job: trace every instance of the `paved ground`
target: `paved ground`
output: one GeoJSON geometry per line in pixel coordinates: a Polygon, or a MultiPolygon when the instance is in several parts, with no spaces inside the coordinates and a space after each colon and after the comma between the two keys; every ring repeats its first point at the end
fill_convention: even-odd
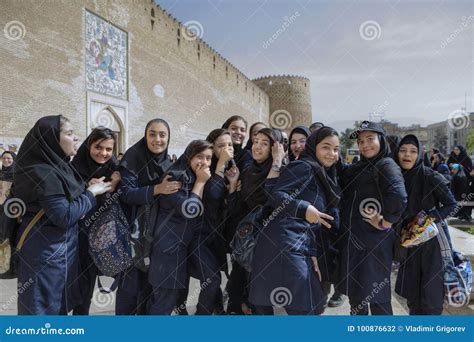
{"type": "MultiPolygon", "coordinates": [[[[17,315],[16,300],[16,279],[12,280],[0,280],[0,315],[17,315]]],[[[96,289],[93,299],[93,304],[91,310],[91,315],[114,315],[114,310],[115,294],[102,294],[96,289]]],[[[450,227],[451,237],[456,248],[466,255],[474,256],[474,236],[450,227]]],[[[188,312],[193,315],[199,292],[199,282],[192,278],[188,300],[188,312]]],[[[394,293],[392,285],[392,304],[395,315],[407,315],[407,312],[405,300],[394,293]]],[[[462,308],[450,308],[444,311],[442,315],[474,315],[474,301],[471,299],[471,304],[462,308]]],[[[343,305],[337,308],[327,308],[323,315],[348,315],[350,311],[348,300],[346,300],[343,305]]],[[[110,285],[111,278],[102,277],[105,279],[102,282],[104,286],[110,285]]],[[[396,274],[392,272],[392,284],[396,283],[395,282],[396,274]]],[[[278,310],[277,314],[285,314],[283,310],[278,310]]]]}

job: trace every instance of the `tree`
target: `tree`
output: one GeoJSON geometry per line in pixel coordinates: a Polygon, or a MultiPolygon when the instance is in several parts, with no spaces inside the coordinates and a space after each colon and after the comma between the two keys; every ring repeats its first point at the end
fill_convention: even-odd
{"type": "Polygon", "coordinates": [[[346,128],[346,130],[342,132],[340,132],[340,143],[341,149],[340,147],[340,152],[342,156],[345,156],[348,149],[352,148],[354,141],[354,139],[351,139],[349,138],[350,134],[355,130],[352,128],[346,128]]]}
{"type": "Polygon", "coordinates": [[[469,155],[473,154],[474,150],[474,129],[470,129],[468,134],[466,138],[466,148],[468,152],[469,155]]]}

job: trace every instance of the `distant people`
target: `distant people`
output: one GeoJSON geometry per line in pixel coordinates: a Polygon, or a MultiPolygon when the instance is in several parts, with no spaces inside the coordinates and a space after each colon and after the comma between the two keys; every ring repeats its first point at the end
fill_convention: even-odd
{"type": "Polygon", "coordinates": [[[446,165],[446,167],[448,167],[446,163],[445,157],[440,153],[435,153],[437,154],[433,154],[430,159],[431,161],[431,168],[436,171],[440,172],[439,170],[442,164],[446,165]]]}
{"type": "Polygon", "coordinates": [[[309,129],[303,126],[297,126],[290,132],[289,139],[289,144],[290,144],[288,153],[290,161],[297,160],[299,159],[300,154],[304,151],[306,142],[311,133],[309,129]]]}
{"type": "Polygon", "coordinates": [[[174,164],[177,160],[177,155],[176,154],[172,154],[171,159],[171,160],[174,164]]]}
{"type": "Polygon", "coordinates": [[[352,160],[352,164],[356,164],[359,160],[359,156],[355,155],[357,156],[354,156],[352,160]]]}
{"type": "Polygon", "coordinates": [[[310,133],[312,133],[320,128],[324,127],[325,125],[321,122],[316,122],[312,123],[309,127],[310,133]]]}
{"type": "MultiPolygon", "coordinates": [[[[466,173],[464,168],[459,164],[452,164],[452,173],[451,188],[456,200],[459,202],[463,201],[468,200],[467,196],[469,195],[470,190],[469,177],[466,173]]],[[[457,213],[457,217],[462,220],[466,221],[471,222],[471,211],[472,211],[470,207],[463,206],[461,210],[457,213]]]]}
{"type": "Polygon", "coordinates": [[[117,156],[117,160],[120,161],[121,161],[122,157],[123,159],[124,153],[119,153],[117,156]]]}
{"type": "Polygon", "coordinates": [[[466,149],[462,146],[460,145],[456,145],[458,146],[455,146],[449,157],[447,162],[448,166],[452,167],[452,164],[460,164],[464,168],[466,175],[470,175],[471,172],[473,168],[472,167],[472,162],[471,158],[467,155],[466,149]]]}
{"type": "Polygon", "coordinates": [[[13,182],[13,176],[14,162],[17,155],[13,152],[9,151],[2,152],[2,167],[0,171],[0,204],[0,208],[4,208],[2,206],[9,194],[12,182],[13,182]]]}
{"type": "Polygon", "coordinates": [[[423,145],[422,147],[423,151],[423,162],[424,166],[431,167],[431,163],[430,159],[426,150],[426,146],[423,145]]]}

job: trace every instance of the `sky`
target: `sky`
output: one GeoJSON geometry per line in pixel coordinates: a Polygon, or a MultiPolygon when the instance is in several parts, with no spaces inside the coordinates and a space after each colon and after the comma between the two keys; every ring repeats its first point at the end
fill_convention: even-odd
{"type": "Polygon", "coordinates": [[[321,121],[340,130],[352,126],[355,120],[371,119],[378,122],[382,118],[405,126],[416,124],[425,125],[449,119],[450,114],[465,107],[468,112],[473,111],[474,65],[474,1],[363,1],[267,0],[156,0],[158,4],[183,23],[190,22],[188,26],[213,48],[251,79],[266,75],[289,74],[310,78],[313,121],[321,121]]]}

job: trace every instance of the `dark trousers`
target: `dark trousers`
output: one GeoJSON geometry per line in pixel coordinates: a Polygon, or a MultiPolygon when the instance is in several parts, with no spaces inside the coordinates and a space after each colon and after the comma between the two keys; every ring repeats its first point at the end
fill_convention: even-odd
{"type": "Polygon", "coordinates": [[[243,268],[236,262],[233,262],[232,269],[227,285],[227,289],[229,297],[228,307],[227,309],[228,313],[232,313],[243,314],[242,309],[242,305],[246,300],[247,292],[248,276],[248,272],[243,268]]]}
{"type": "Polygon", "coordinates": [[[370,307],[370,311],[371,315],[393,315],[393,311],[392,309],[391,302],[383,303],[367,303],[362,301],[356,300],[349,298],[350,303],[351,307],[351,315],[369,315],[369,305],[370,307]]]}
{"type": "Polygon", "coordinates": [[[73,315],[89,315],[90,308],[92,299],[94,292],[95,285],[97,274],[85,274],[81,276],[82,280],[80,281],[81,287],[82,298],[82,302],[73,309],[73,315]]]}
{"type": "Polygon", "coordinates": [[[150,306],[148,314],[153,315],[171,315],[174,309],[174,308],[178,306],[178,311],[184,309],[183,304],[178,302],[181,296],[182,297],[183,289],[173,289],[157,288],[153,288],[153,299],[150,306]]]}
{"type": "MultiPolygon", "coordinates": [[[[257,306],[255,307],[256,311],[256,315],[274,315],[274,311],[272,306],[257,306]]],[[[315,315],[317,314],[313,312],[315,311],[294,310],[294,309],[285,308],[285,312],[286,311],[288,315],[315,315]]]]}
{"type": "Polygon", "coordinates": [[[409,310],[409,315],[441,315],[444,308],[440,307],[429,307],[425,305],[423,305],[418,301],[408,301],[407,303],[409,310]]]}
{"type": "Polygon", "coordinates": [[[153,293],[152,288],[148,281],[148,274],[134,269],[131,273],[131,277],[126,280],[134,283],[134,285],[126,286],[122,284],[119,285],[116,295],[116,308],[115,306],[116,315],[146,315],[148,310],[149,302],[152,298],[153,293]]]}

